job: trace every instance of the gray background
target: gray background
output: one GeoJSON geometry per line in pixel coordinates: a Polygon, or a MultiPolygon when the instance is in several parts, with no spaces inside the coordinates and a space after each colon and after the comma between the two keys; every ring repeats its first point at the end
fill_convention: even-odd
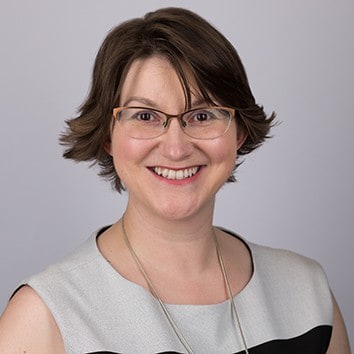
{"type": "Polygon", "coordinates": [[[258,151],[248,157],[238,173],[238,184],[225,186],[219,195],[215,216],[216,223],[233,229],[252,241],[296,251],[318,260],[324,267],[346,320],[352,343],[354,339],[354,276],[353,238],[354,228],[354,158],[353,88],[354,84],[354,1],[303,0],[241,1],[112,1],[65,0],[59,1],[2,1],[0,13],[0,106],[1,128],[0,222],[1,228],[0,265],[0,312],[4,307],[8,297],[18,282],[27,276],[58,260],[81,243],[96,229],[117,220],[124,209],[126,197],[117,195],[84,164],[78,165],[62,159],[57,139],[64,126],[64,119],[71,117],[87,94],[94,57],[102,40],[109,29],[124,20],[163,6],[174,5],[190,8],[208,19],[232,41],[241,55],[257,100],[269,112],[275,110],[281,123],[273,132],[274,138],[258,151]]]}

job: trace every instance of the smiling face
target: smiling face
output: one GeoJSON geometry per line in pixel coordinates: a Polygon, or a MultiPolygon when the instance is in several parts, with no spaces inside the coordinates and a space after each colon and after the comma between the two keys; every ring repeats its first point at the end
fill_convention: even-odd
{"type": "MultiPolygon", "coordinates": [[[[229,129],[223,136],[210,140],[196,140],[185,135],[181,128],[177,119],[172,119],[166,132],[157,138],[142,140],[129,137],[119,123],[114,124],[109,151],[113,158],[116,170],[128,192],[129,198],[128,207],[137,208],[146,213],[152,213],[168,219],[177,219],[186,218],[202,212],[207,213],[212,213],[216,193],[229,177],[235,165],[237,147],[244,141],[241,135],[237,141],[236,125],[234,119],[229,129]]],[[[157,56],[137,60],[131,65],[121,91],[119,106],[138,106],[154,108],[172,114],[177,114],[183,112],[185,108],[185,96],[179,79],[172,65],[164,58],[157,56]]],[[[200,100],[200,96],[196,90],[192,100],[192,108],[207,105],[200,100]]],[[[191,78],[190,83],[193,90],[196,86],[191,78]]]]}

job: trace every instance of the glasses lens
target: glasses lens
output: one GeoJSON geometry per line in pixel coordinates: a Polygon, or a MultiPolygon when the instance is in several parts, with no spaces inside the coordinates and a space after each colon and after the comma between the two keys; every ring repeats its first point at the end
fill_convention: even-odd
{"type": "Polygon", "coordinates": [[[231,121],[232,115],[230,111],[226,109],[214,107],[215,108],[206,108],[196,109],[186,112],[183,116],[183,120],[186,124],[184,126],[184,130],[186,134],[194,138],[201,139],[213,139],[222,136],[228,129],[230,125],[231,121]]]}
{"type": "Polygon", "coordinates": [[[180,116],[170,116],[158,111],[149,108],[135,107],[130,107],[119,109],[116,118],[129,136],[138,139],[149,139],[157,137],[164,133],[168,128],[170,119],[175,118],[179,119],[181,128],[189,136],[196,139],[214,139],[223,135],[229,128],[232,118],[232,114],[230,110],[218,107],[204,108],[194,109],[186,112],[180,116]]]}
{"type": "Polygon", "coordinates": [[[118,111],[116,118],[124,128],[129,136],[139,139],[147,139],[156,137],[162,134],[164,129],[163,124],[166,119],[164,114],[160,112],[151,109],[141,108],[128,107],[118,111]]]}

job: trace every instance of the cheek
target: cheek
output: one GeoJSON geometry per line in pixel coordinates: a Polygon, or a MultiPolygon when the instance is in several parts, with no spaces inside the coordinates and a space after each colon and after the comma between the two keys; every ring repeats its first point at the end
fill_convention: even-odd
{"type": "Polygon", "coordinates": [[[138,140],[126,137],[119,134],[115,134],[112,139],[112,145],[111,151],[114,163],[115,168],[118,174],[121,178],[125,175],[131,175],[133,168],[139,166],[144,159],[148,154],[151,147],[146,141],[142,140],[138,140]]]}
{"type": "Polygon", "coordinates": [[[236,160],[237,154],[237,149],[236,134],[229,134],[219,139],[215,140],[213,145],[211,147],[210,152],[214,158],[215,162],[227,164],[231,164],[233,169],[236,160]]]}
{"type": "Polygon", "coordinates": [[[217,143],[216,143],[212,150],[214,162],[217,167],[217,169],[222,176],[225,181],[229,178],[233,171],[235,167],[237,155],[237,144],[236,139],[233,135],[229,137],[225,137],[217,143]]]}
{"type": "Polygon", "coordinates": [[[220,152],[218,156],[219,162],[223,167],[226,171],[227,177],[227,179],[234,169],[236,162],[237,153],[236,148],[236,144],[228,144],[224,149],[220,149],[220,152]]]}

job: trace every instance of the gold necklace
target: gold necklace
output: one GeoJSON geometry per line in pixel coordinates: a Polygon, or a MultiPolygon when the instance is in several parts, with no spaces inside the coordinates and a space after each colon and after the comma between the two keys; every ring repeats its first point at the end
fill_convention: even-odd
{"type": "MultiPolygon", "coordinates": [[[[176,335],[183,346],[187,350],[188,354],[194,354],[194,353],[188,342],[174,320],[167,308],[165,304],[161,299],[138,257],[131,244],[125,229],[124,218],[124,214],[121,219],[122,226],[122,230],[125,242],[136,264],[144,278],[152,294],[156,299],[161,309],[176,335]]],[[[225,267],[221,249],[214,231],[213,236],[216,248],[218,260],[223,276],[225,282],[232,311],[235,327],[239,329],[239,332],[244,348],[246,354],[249,354],[244,334],[241,325],[236,306],[232,293],[230,283],[225,267]]]]}

